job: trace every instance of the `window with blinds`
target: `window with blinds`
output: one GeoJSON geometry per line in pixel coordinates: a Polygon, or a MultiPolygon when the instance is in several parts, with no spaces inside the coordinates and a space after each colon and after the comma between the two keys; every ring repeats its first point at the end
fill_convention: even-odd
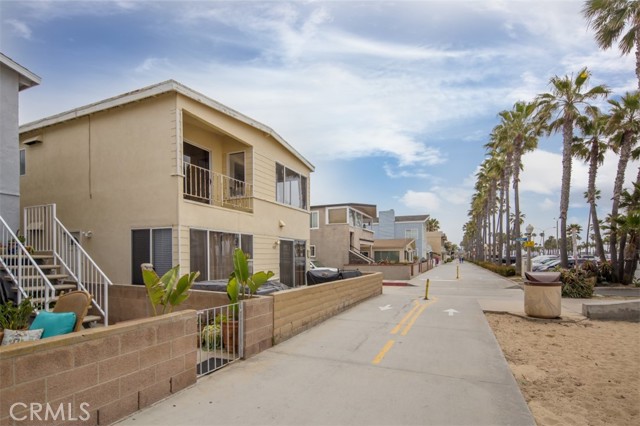
{"type": "Polygon", "coordinates": [[[131,255],[132,263],[132,284],[144,284],[140,267],[141,263],[152,263],[157,274],[161,276],[172,268],[172,228],[155,228],[153,229],[140,229],[132,230],[131,238],[132,244],[132,251],[131,255]]]}

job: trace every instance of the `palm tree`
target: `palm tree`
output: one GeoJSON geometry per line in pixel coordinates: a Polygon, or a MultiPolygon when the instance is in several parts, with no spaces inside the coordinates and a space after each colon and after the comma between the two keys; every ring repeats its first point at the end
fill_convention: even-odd
{"type": "Polygon", "coordinates": [[[587,0],[584,5],[582,12],[588,20],[589,26],[595,30],[597,43],[603,49],[609,49],[618,39],[618,46],[623,55],[629,54],[635,45],[636,65],[636,73],[638,80],[638,87],[640,91],[640,2],[636,0],[632,1],[626,0],[587,0]]]}
{"type": "Polygon", "coordinates": [[[597,215],[596,202],[598,192],[595,185],[598,166],[602,164],[604,160],[604,154],[607,149],[607,144],[600,139],[605,133],[608,117],[607,115],[603,115],[597,107],[593,106],[589,106],[585,108],[585,115],[579,117],[577,123],[582,132],[584,138],[576,140],[573,146],[574,154],[578,158],[582,159],[589,164],[588,187],[585,197],[590,207],[590,221],[593,225],[596,252],[599,254],[601,262],[606,261],[602,239],[597,215]]]}
{"type": "Polygon", "coordinates": [[[621,193],[620,207],[626,210],[626,215],[618,215],[616,222],[621,236],[620,249],[623,257],[618,259],[622,263],[624,262],[624,266],[620,281],[624,284],[630,284],[634,276],[638,261],[639,248],[640,222],[640,183],[634,183],[633,193],[626,190],[621,193]]]}
{"type": "MultiPolygon", "coordinates": [[[[512,169],[513,173],[514,205],[514,209],[515,217],[520,217],[519,190],[519,173],[523,166],[521,161],[522,157],[526,152],[534,150],[537,146],[538,137],[541,132],[539,124],[535,122],[534,115],[537,107],[536,103],[516,102],[512,110],[508,111],[504,111],[499,114],[505,127],[510,137],[508,141],[513,147],[512,169]]],[[[522,257],[521,245],[516,245],[516,273],[521,274],[522,257]]],[[[514,226],[514,235],[519,238],[521,234],[520,226],[521,221],[515,221],[514,226]]]]}
{"type": "Polygon", "coordinates": [[[622,243],[618,252],[618,247],[616,227],[619,205],[622,192],[627,164],[633,153],[640,129],[640,95],[636,92],[625,94],[620,101],[614,100],[608,100],[612,106],[610,118],[608,124],[608,129],[612,135],[611,140],[612,149],[619,154],[618,168],[614,185],[610,226],[612,227],[610,237],[610,248],[614,281],[620,281],[623,275],[624,257],[622,243]]]}
{"type": "Polygon", "coordinates": [[[560,207],[561,233],[560,250],[561,264],[564,269],[568,267],[566,224],[569,203],[572,160],[572,147],[574,125],[580,114],[579,108],[588,106],[590,101],[606,96],[609,92],[605,86],[599,85],[586,91],[585,83],[589,80],[590,74],[585,66],[574,79],[568,76],[561,77],[555,76],[550,79],[551,91],[537,96],[539,107],[537,116],[540,122],[547,123],[548,133],[557,132],[561,129],[563,136],[562,169],[562,177],[560,207]]]}
{"type": "Polygon", "coordinates": [[[435,231],[439,230],[440,225],[438,220],[434,218],[429,218],[427,221],[427,230],[430,231],[435,231]]]}
{"type": "Polygon", "coordinates": [[[494,156],[499,157],[502,167],[502,173],[500,185],[501,192],[499,225],[500,231],[500,252],[510,260],[506,263],[510,265],[511,253],[511,233],[509,225],[510,207],[510,190],[509,192],[513,166],[513,145],[509,143],[510,134],[508,128],[502,123],[494,127],[490,137],[491,141],[484,146],[492,151],[494,156]],[[502,232],[503,226],[503,216],[505,221],[506,230],[502,232]]]}

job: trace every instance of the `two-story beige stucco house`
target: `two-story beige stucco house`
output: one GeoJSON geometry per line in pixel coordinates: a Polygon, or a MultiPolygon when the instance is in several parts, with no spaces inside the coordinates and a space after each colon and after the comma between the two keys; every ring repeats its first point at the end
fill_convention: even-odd
{"type": "Polygon", "coordinates": [[[200,280],[226,279],[232,269],[231,253],[236,246],[251,255],[254,270],[273,270],[281,282],[291,285],[303,285],[309,238],[309,178],[314,166],[270,128],[175,81],[161,83],[20,126],[20,146],[26,163],[20,182],[22,207],[56,203],[58,216],[110,278],[115,283],[141,283],[140,263],[152,262],[159,274],[180,263],[182,272],[201,271],[200,280]]]}
{"type": "Polygon", "coordinates": [[[311,258],[325,266],[341,268],[350,264],[365,264],[372,263],[374,238],[374,234],[371,228],[373,218],[376,218],[377,205],[353,203],[346,204],[317,205],[311,207],[310,225],[311,231],[311,258]]]}

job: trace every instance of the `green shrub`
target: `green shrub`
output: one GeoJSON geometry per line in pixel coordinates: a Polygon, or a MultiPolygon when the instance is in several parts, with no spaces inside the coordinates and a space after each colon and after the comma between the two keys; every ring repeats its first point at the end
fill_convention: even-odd
{"type": "Polygon", "coordinates": [[[561,269],[562,295],[563,297],[574,298],[592,298],[594,287],[594,283],[584,271],[579,269],[577,270],[561,269]]]}
{"type": "Polygon", "coordinates": [[[516,271],[514,266],[498,265],[490,262],[476,261],[472,262],[484,268],[501,275],[507,277],[516,275],[516,271]]]}
{"type": "Polygon", "coordinates": [[[598,266],[598,278],[600,282],[610,282],[612,281],[612,277],[613,269],[611,261],[607,261],[602,263],[598,266]]]}

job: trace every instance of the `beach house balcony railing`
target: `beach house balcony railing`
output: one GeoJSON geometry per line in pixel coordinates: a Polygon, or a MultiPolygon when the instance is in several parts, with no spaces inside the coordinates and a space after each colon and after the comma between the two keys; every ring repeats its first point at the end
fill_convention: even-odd
{"type": "Polygon", "coordinates": [[[210,170],[190,163],[185,161],[183,165],[184,182],[183,189],[185,199],[207,204],[245,211],[252,211],[253,207],[253,185],[210,170]]]}

